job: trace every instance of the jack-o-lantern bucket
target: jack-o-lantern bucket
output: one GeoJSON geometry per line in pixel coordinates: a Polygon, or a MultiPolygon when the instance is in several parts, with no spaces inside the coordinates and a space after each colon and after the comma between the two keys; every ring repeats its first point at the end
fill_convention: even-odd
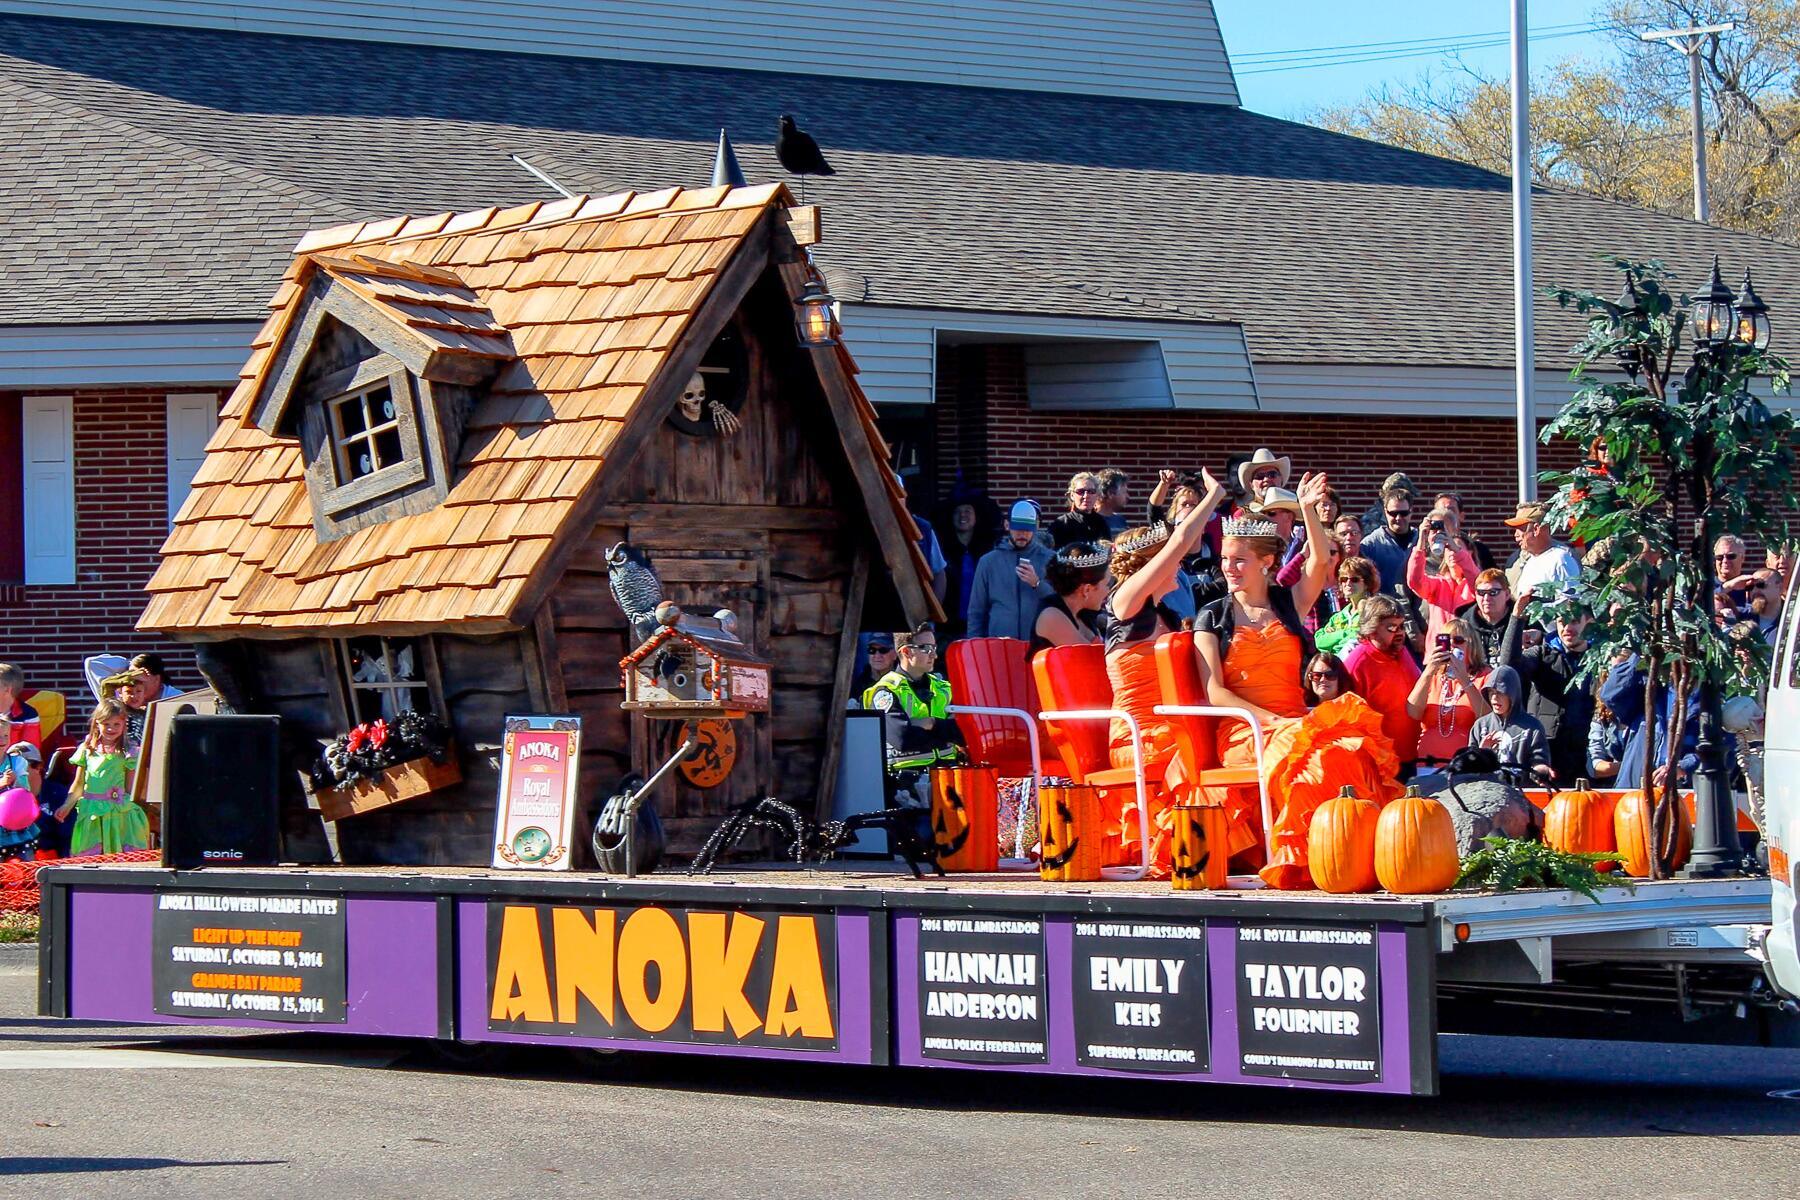
{"type": "Polygon", "coordinates": [[[1039,872],[1041,880],[1051,882],[1091,882],[1101,879],[1105,819],[1103,815],[1098,790],[1087,785],[1062,788],[1040,788],[1038,796],[1040,848],[1039,872]]]}
{"type": "Polygon", "coordinates": [[[1227,866],[1230,855],[1229,818],[1224,806],[1184,805],[1172,809],[1171,882],[1172,890],[1197,890],[1220,889],[1227,886],[1227,866]]]}
{"type": "Polygon", "coordinates": [[[933,846],[938,864],[947,872],[990,872],[999,869],[998,814],[999,769],[990,767],[941,767],[931,770],[931,826],[933,846]]]}

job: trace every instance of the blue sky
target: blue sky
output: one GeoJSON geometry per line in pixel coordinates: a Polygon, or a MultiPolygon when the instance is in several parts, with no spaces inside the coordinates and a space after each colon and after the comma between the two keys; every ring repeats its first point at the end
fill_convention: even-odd
{"type": "MultiPolygon", "coordinates": [[[[1512,8],[1508,0],[1281,0],[1213,0],[1234,65],[1245,107],[1279,117],[1301,117],[1318,108],[1352,103],[1383,82],[1404,83],[1430,71],[1458,70],[1458,58],[1420,40],[1478,39],[1473,35],[1494,34],[1495,45],[1463,49],[1460,60],[1487,74],[1502,77],[1509,71],[1510,53],[1505,41],[1512,8]],[[1301,64],[1335,57],[1373,60],[1293,69],[1301,64]],[[1282,52],[1292,52],[1289,61],[1277,61],[1282,52]],[[1331,52],[1326,47],[1365,47],[1331,52]],[[1368,45],[1404,41],[1412,45],[1368,45]]],[[[1537,40],[1530,45],[1533,71],[1567,56],[1608,57],[1608,38],[1574,28],[1592,22],[1601,0],[1530,0],[1529,24],[1537,40]]]]}

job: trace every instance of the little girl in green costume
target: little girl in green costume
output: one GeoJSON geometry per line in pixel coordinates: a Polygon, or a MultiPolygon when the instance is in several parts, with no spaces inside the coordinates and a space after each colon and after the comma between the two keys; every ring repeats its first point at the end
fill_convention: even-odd
{"type": "Polygon", "coordinates": [[[150,840],[147,813],[129,797],[129,777],[137,766],[137,747],[125,741],[126,711],[117,701],[105,700],[94,709],[87,735],[69,760],[79,769],[66,802],[55,814],[59,820],[65,819],[72,808],[79,814],[71,834],[70,856],[148,849],[150,840]]]}

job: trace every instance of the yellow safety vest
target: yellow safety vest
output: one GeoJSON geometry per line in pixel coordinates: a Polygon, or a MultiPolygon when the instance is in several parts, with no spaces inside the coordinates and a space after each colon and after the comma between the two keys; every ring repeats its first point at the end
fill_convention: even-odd
{"type": "MultiPolygon", "coordinates": [[[[928,704],[919,697],[910,679],[897,669],[885,675],[864,692],[863,701],[865,710],[876,710],[875,696],[879,692],[886,692],[893,697],[901,712],[909,721],[928,717],[938,720],[949,719],[948,709],[951,703],[951,690],[948,681],[935,674],[926,677],[932,694],[928,704]]],[[[957,748],[951,744],[934,751],[921,751],[899,757],[889,757],[888,766],[891,770],[910,769],[929,767],[941,760],[952,761],[958,757],[957,748]]]]}

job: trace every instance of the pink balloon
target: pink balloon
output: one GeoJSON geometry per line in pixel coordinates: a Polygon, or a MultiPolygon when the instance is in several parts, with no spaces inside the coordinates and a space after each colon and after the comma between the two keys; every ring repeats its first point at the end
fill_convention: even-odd
{"type": "Polygon", "coordinates": [[[26,829],[39,818],[38,802],[31,792],[23,788],[14,788],[0,794],[0,827],[16,832],[26,829]]]}

